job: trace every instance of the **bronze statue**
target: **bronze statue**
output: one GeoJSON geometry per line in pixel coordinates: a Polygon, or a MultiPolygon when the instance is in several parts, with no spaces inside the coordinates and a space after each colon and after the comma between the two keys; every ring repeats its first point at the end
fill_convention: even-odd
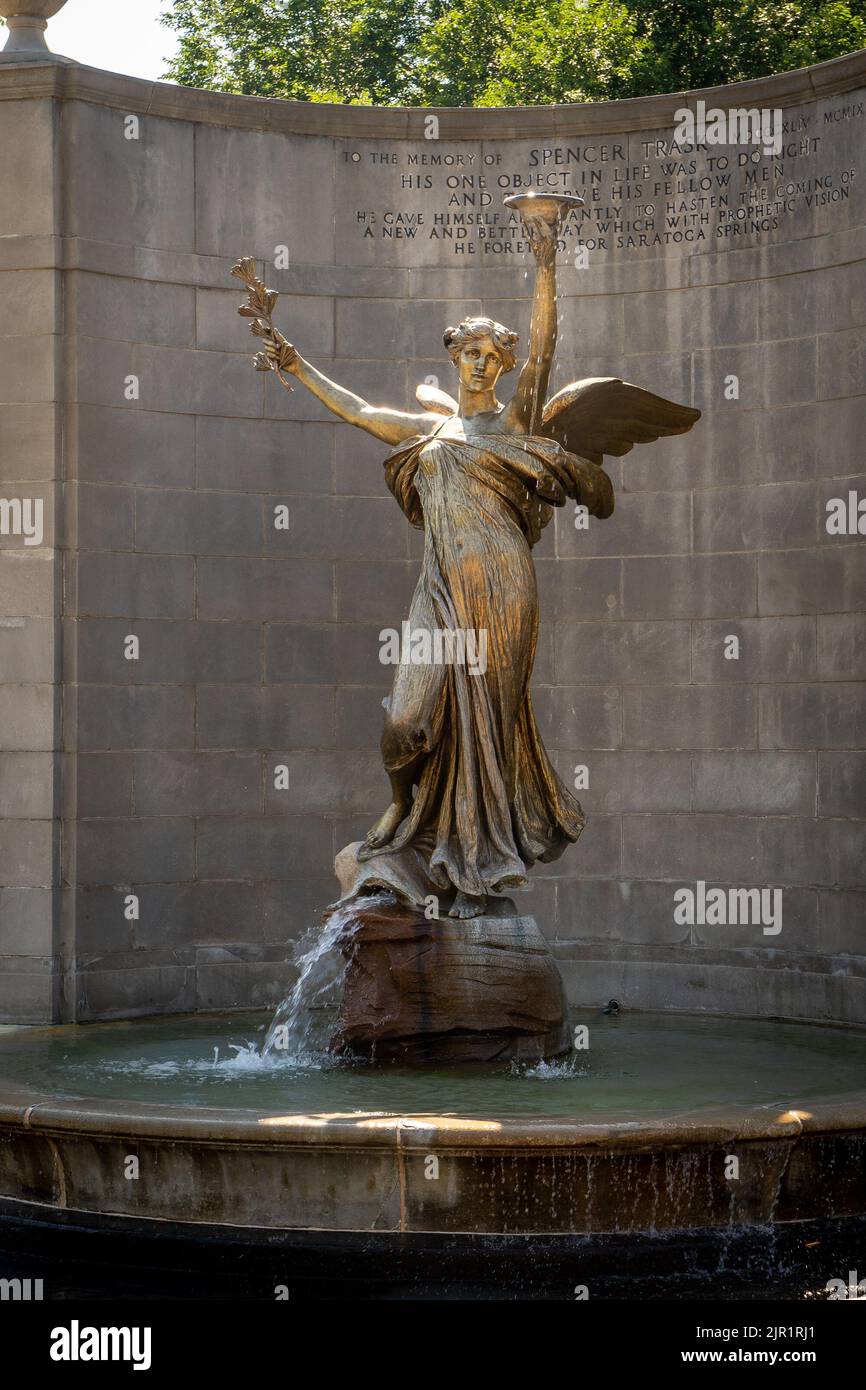
{"type": "Polygon", "coordinates": [[[470,918],[484,912],[489,897],[525,885],[528,867],[558,858],[586,824],[580,806],[553,769],[536,726],[529,689],[539,624],[532,549],[553,511],[570,497],[597,517],[610,517],[614,504],[612,484],[602,467],[603,454],[623,455],[636,443],[689,430],[701,414],[612,377],[577,381],[546,400],[557,333],[555,268],[557,241],[564,217],[583,200],[573,196],[525,194],[506,200],[520,212],[534,253],[536,272],[528,353],[512,398],[504,405],[496,397],[497,382],[516,365],[517,334],[486,317],[467,318],[443,336],[459,382],[457,399],[424,385],[415,392],[422,409],[406,411],[374,406],[320,374],[272,325],[277,295],[256,278],[254,261],[245,258],[231,272],[247,286],[248,302],[240,310],[264,345],[255,366],[273,371],[287,389],[296,378],[336,415],[393,446],[385,461],[385,480],[411,524],[425,531],[424,559],[409,613],[410,632],[486,635],[484,672],[455,660],[398,664],[380,746],[391,787],[391,802],[360,845],[350,847],[351,870],[343,888],[390,887],[402,900],[422,906],[431,894],[450,901],[449,917],[470,918]]]}

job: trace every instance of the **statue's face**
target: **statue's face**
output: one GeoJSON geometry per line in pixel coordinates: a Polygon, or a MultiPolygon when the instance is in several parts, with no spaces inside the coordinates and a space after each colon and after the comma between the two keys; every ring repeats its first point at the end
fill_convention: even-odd
{"type": "Polygon", "coordinates": [[[503,368],[502,360],[490,336],[485,334],[466,343],[461,351],[457,364],[460,382],[468,390],[474,392],[488,391],[494,388],[503,368]]]}

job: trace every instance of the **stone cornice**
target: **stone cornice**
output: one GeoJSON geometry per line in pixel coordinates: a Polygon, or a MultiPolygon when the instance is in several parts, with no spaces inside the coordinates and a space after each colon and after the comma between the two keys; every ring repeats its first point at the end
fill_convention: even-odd
{"type": "Polygon", "coordinates": [[[866,85],[866,49],[824,63],[778,75],[721,87],[602,103],[506,108],[389,108],[307,103],[220,93],[143,80],[58,60],[0,65],[0,100],[54,99],[86,101],[130,112],[230,128],[339,138],[372,139],[423,138],[423,119],[432,113],[439,117],[441,140],[578,137],[661,129],[673,124],[675,110],[702,98],[710,106],[739,107],[764,106],[787,108],[808,101],[840,95],[866,85]]]}

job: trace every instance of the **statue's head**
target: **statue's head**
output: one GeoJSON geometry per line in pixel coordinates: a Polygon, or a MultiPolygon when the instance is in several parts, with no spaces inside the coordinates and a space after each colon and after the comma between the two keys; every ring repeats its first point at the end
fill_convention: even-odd
{"type": "Polygon", "coordinates": [[[465,319],[455,328],[448,328],[444,335],[444,344],[457,370],[461,384],[469,391],[486,391],[494,388],[500,375],[513,369],[516,362],[515,347],[519,336],[501,324],[487,317],[480,316],[465,319]]]}

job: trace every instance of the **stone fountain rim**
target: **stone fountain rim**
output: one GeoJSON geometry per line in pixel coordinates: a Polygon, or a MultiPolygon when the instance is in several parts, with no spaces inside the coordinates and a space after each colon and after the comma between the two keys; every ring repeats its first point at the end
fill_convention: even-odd
{"type": "MultiPolygon", "coordinates": [[[[364,1112],[354,1116],[331,1116],[218,1106],[195,1106],[65,1095],[5,1082],[0,1072],[0,1131],[139,1137],[143,1139],[182,1139],[205,1143],[263,1147],[316,1148],[429,1149],[433,1136],[439,1148],[501,1150],[644,1149],[745,1140],[777,1140],[801,1135],[866,1130],[866,1088],[799,1100],[791,1109],[769,1102],[655,1112],[651,1115],[625,1111],[596,1112],[591,1122],[568,1114],[539,1115],[492,1112],[474,1115],[364,1112]]],[[[7,1036],[89,1028],[109,1029],[150,1022],[165,1022],[164,1014],[140,1018],[106,1020],[93,1024],[42,1025],[10,1028],[7,1036]]],[[[792,1019],[787,1022],[863,1033],[864,1026],[832,1020],[792,1019]]],[[[206,1021],[210,1013],[172,1015],[177,1022],[206,1021]]]]}
{"type": "Polygon", "coordinates": [[[438,1149],[530,1150],[547,1149],[643,1149],[689,1145],[712,1145],[733,1140],[761,1141],[866,1129],[866,1089],[799,1102],[797,1109],[781,1110],[778,1102],[658,1113],[647,1119],[602,1113],[589,1122],[571,1116],[489,1115],[473,1116],[363,1113],[352,1117],[279,1113],[273,1109],[241,1111],[224,1107],[195,1107],[57,1095],[0,1083],[0,1131],[178,1140],[261,1148],[429,1149],[433,1138],[438,1149]]]}

